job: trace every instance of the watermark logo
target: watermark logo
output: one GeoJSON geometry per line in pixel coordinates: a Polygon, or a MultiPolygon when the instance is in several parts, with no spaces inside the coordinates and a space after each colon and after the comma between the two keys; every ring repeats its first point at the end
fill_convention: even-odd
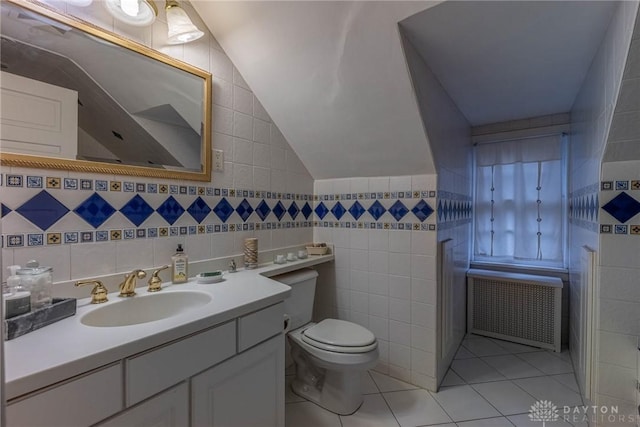
{"type": "Polygon", "coordinates": [[[636,414],[620,414],[618,406],[592,405],[588,405],[564,406],[559,409],[553,402],[546,400],[539,400],[530,407],[529,414],[529,420],[537,422],[542,422],[542,426],[546,427],[546,423],[553,423],[560,420],[571,424],[588,422],[589,424],[596,425],[626,424],[637,425],[640,421],[640,417],[636,414]]]}
{"type": "Polygon", "coordinates": [[[557,407],[550,401],[545,400],[541,400],[536,402],[530,407],[529,414],[529,418],[533,421],[542,422],[543,427],[545,427],[546,422],[554,422],[559,419],[559,415],[557,407]]]}

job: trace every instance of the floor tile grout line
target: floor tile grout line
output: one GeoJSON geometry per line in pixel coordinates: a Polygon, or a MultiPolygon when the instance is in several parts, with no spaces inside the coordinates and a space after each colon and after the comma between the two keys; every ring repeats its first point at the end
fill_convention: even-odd
{"type": "Polygon", "coordinates": [[[381,392],[379,393],[385,403],[386,406],[389,410],[399,427],[401,427],[402,426],[395,413],[389,404],[384,395],[385,394],[381,392]]]}
{"type": "MultiPolygon", "coordinates": [[[[530,363],[528,361],[524,360],[516,354],[508,354],[511,356],[515,357],[522,362],[534,369],[540,372],[545,375],[548,375],[545,373],[540,369],[534,366],[530,363]]],[[[517,353],[520,354],[529,354],[533,352],[528,352],[530,353],[517,353]]],[[[495,356],[484,356],[487,357],[497,357],[495,356]]],[[[485,363],[489,364],[489,363],[485,361],[485,363]]]]}

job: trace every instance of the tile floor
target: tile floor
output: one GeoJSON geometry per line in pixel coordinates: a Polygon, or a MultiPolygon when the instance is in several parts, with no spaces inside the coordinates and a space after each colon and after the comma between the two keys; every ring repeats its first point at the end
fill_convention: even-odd
{"type": "MultiPolygon", "coordinates": [[[[470,335],[462,343],[438,393],[433,393],[373,371],[364,374],[364,403],[355,414],[348,416],[339,416],[303,399],[291,392],[289,385],[292,376],[287,376],[286,413],[286,427],[411,427],[424,426],[481,427],[522,426],[541,427],[543,422],[531,421],[528,416],[530,407],[538,400],[549,400],[558,407],[580,405],[582,401],[573,372],[573,368],[568,352],[556,353],[513,343],[470,335]]],[[[586,423],[572,423],[561,420],[555,422],[546,422],[546,426],[586,426],[586,423]]]]}

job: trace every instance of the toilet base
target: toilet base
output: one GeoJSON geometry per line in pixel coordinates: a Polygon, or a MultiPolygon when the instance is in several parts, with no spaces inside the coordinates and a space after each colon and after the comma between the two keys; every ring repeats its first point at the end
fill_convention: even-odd
{"type": "Polygon", "coordinates": [[[325,370],[324,375],[320,378],[319,384],[310,384],[296,377],[291,383],[291,389],[297,395],[339,415],[351,415],[359,409],[363,402],[363,396],[361,392],[361,382],[362,374],[360,371],[356,372],[351,372],[329,371],[325,370]]]}
{"type": "Polygon", "coordinates": [[[311,357],[294,344],[292,350],[292,356],[295,363],[296,377],[291,384],[292,392],[334,413],[341,415],[350,415],[357,411],[363,402],[362,387],[362,369],[345,369],[333,370],[319,367],[310,361],[311,357]]]}

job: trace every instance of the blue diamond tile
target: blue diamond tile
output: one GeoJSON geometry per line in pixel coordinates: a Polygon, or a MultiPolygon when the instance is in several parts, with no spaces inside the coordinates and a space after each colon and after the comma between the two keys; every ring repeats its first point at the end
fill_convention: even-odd
{"type": "Polygon", "coordinates": [[[337,202],[331,209],[332,214],[334,215],[337,220],[340,220],[343,215],[347,212],[343,205],[339,202],[337,202]]]}
{"type": "Polygon", "coordinates": [[[304,205],[301,210],[301,211],[305,218],[305,219],[309,219],[310,215],[312,214],[313,210],[307,201],[304,205]]]}
{"type": "Polygon", "coordinates": [[[357,201],[353,203],[353,204],[348,210],[349,212],[355,220],[358,220],[366,211],[362,205],[357,201]]]}
{"type": "Polygon", "coordinates": [[[211,211],[211,209],[205,201],[199,196],[187,209],[187,211],[198,223],[202,223],[203,220],[208,216],[211,211]]]}
{"type": "Polygon", "coordinates": [[[217,205],[213,208],[213,212],[223,221],[221,222],[226,222],[229,217],[233,214],[234,210],[230,203],[223,197],[217,205]]]}
{"type": "Polygon", "coordinates": [[[96,229],[100,226],[117,211],[106,201],[101,196],[94,192],[91,196],[74,209],[74,212],[88,223],[96,229]]]}
{"type": "Polygon", "coordinates": [[[377,199],[369,208],[368,211],[376,221],[387,211],[377,199]]]}
{"type": "Polygon", "coordinates": [[[255,211],[262,221],[264,221],[271,211],[270,207],[268,205],[265,201],[266,200],[262,200],[257,207],[255,211]]]}
{"type": "Polygon", "coordinates": [[[388,210],[391,215],[397,220],[395,221],[400,221],[409,211],[403,203],[399,200],[397,200],[388,210]]]}
{"type": "Polygon", "coordinates": [[[10,213],[12,210],[5,205],[4,204],[0,204],[0,217],[3,217],[10,213]]]}
{"type": "Polygon", "coordinates": [[[295,202],[292,202],[289,208],[288,207],[288,212],[292,219],[295,220],[295,219],[300,211],[300,210],[295,202]]]}
{"type": "Polygon", "coordinates": [[[640,203],[634,198],[623,192],[622,192],[613,199],[603,206],[603,209],[611,215],[617,220],[623,224],[640,212],[640,203]]]}
{"type": "Polygon", "coordinates": [[[139,227],[154,211],[151,207],[140,195],[136,195],[123,206],[120,210],[121,213],[134,224],[139,227]]]}
{"type": "Polygon", "coordinates": [[[315,209],[315,212],[321,220],[327,215],[329,211],[322,201],[315,209]]]}
{"type": "Polygon", "coordinates": [[[422,222],[423,222],[433,213],[433,209],[422,199],[413,207],[412,211],[417,218],[422,222]]]}
{"type": "Polygon", "coordinates": [[[69,209],[46,191],[43,190],[15,210],[17,212],[44,231],[46,230],[69,212],[69,209]]]}
{"type": "Polygon", "coordinates": [[[156,210],[170,225],[174,224],[177,219],[185,212],[184,208],[179,204],[173,196],[169,196],[156,210]]]}
{"type": "Polygon", "coordinates": [[[438,213],[438,220],[441,221],[443,220],[444,209],[443,208],[442,201],[441,199],[438,203],[437,211],[438,213]]]}
{"type": "Polygon", "coordinates": [[[274,205],[273,212],[274,214],[277,218],[280,221],[286,212],[286,210],[280,200],[278,202],[275,207],[274,205]]]}
{"type": "Polygon", "coordinates": [[[240,216],[243,220],[245,222],[253,212],[254,211],[249,202],[245,199],[243,199],[236,209],[236,211],[240,216]]]}

